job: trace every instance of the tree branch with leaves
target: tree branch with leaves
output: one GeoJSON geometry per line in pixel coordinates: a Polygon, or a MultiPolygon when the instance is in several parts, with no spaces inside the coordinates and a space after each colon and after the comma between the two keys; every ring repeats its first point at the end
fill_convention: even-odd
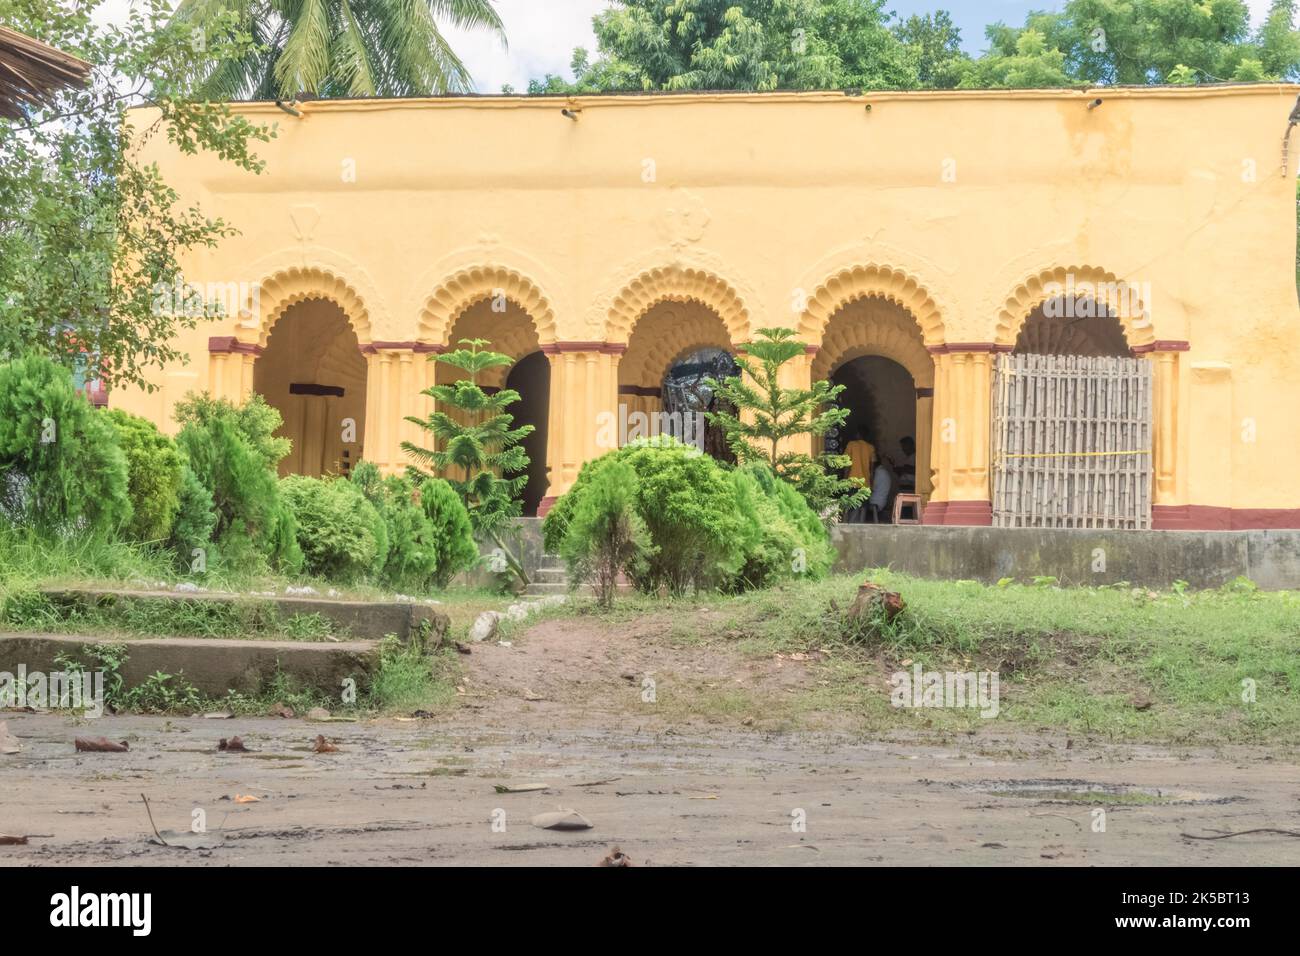
{"type": "Polygon", "coordinates": [[[709,379],[706,383],[721,398],[720,406],[736,409],[705,413],[710,423],[722,429],[739,463],[764,462],[801,492],[812,508],[825,518],[863,503],[870,491],[860,480],[839,478],[838,472],[850,464],[849,456],[829,454],[813,455],[791,450],[792,440],[800,437],[819,438],[846,421],[850,411],[834,406],[845,387],[818,380],[806,388],[788,388],[781,386],[781,369],[804,352],[806,347],[793,330],[785,328],[758,329],[758,339],[747,346],[745,354],[735,358],[741,374],[721,380],[709,379]]]}
{"type": "Polygon", "coordinates": [[[478,384],[479,376],[488,369],[513,365],[512,357],[485,349],[487,339],[464,339],[459,343],[465,347],[431,358],[435,361],[464,372],[466,376],[450,384],[434,385],[421,393],[438,403],[427,419],[409,415],[406,420],[415,424],[433,439],[431,449],[404,441],[401,447],[417,464],[408,466],[408,472],[418,480],[433,477],[445,478],[463,501],[475,532],[498,546],[510,570],[526,586],[529,582],[521,561],[501,539],[511,520],[522,515],[521,493],[527,483],[529,460],[521,442],[535,430],[533,424],[513,428],[514,416],[505,410],[520,399],[519,392],[505,388],[489,393],[478,384]],[[460,414],[455,418],[441,408],[453,408],[460,414]]]}

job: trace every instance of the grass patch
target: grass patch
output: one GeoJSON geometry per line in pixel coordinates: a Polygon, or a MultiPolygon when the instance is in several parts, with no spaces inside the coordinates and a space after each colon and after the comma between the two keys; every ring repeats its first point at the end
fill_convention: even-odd
{"type": "MultiPolygon", "coordinates": [[[[1242,580],[1217,590],[1055,587],[1051,582],[995,586],[914,578],[883,569],[734,596],[708,595],[671,601],[628,595],[609,612],[587,605],[574,610],[621,626],[652,613],[664,620],[663,641],[672,646],[725,645],[749,658],[770,658],[777,653],[825,651],[815,668],[816,686],[777,700],[749,702],[756,713],[849,715],[865,729],[911,728],[956,731],[1010,724],[1025,730],[1057,729],[1118,739],[1185,743],[1242,742],[1284,745],[1300,741],[1300,592],[1262,592],[1242,580]],[[995,721],[982,720],[973,710],[890,707],[886,679],[916,663],[935,671],[996,671],[1000,676],[1001,710],[995,721]],[[902,594],[907,608],[891,624],[877,618],[866,628],[845,628],[845,615],[864,577],[902,594]]],[[[744,709],[731,700],[713,702],[699,694],[700,712],[727,715],[744,709]]]]}

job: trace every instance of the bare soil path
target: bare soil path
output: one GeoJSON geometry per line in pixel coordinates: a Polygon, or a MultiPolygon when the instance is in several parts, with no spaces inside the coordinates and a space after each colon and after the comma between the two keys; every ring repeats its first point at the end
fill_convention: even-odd
{"type": "Polygon", "coordinates": [[[639,865],[1244,865],[1300,864],[1300,838],[1260,832],[1214,840],[1189,838],[1261,829],[1300,831],[1300,767],[1292,754],[1251,748],[1204,750],[1130,745],[983,729],[970,734],[856,733],[834,718],[815,723],[817,730],[773,728],[763,716],[713,706],[693,713],[681,686],[700,694],[746,688],[748,705],[817,684],[815,662],[746,657],[710,647],[668,647],[660,637],[667,622],[648,619],[622,629],[546,620],[507,646],[475,645],[465,664],[460,707],[448,715],[419,720],[383,718],[357,723],[319,723],[293,719],[115,717],[83,722],[55,714],[0,713],[23,750],[1,757],[0,834],[30,835],[27,845],[0,846],[0,865],[435,865],[595,864],[616,844],[639,865]],[[189,850],[156,845],[140,794],[147,794],[158,829],[187,831],[200,812],[216,846],[189,850]],[[589,830],[551,831],[533,826],[532,816],[562,807],[576,809],[594,824],[589,830]],[[129,753],[76,753],[72,739],[90,735],[130,741],[129,753]],[[241,735],[250,753],[219,753],[218,739],[241,735]],[[316,754],[310,746],[318,733],[337,741],[338,753],[316,754]],[[547,789],[499,794],[495,785],[546,783],[547,789]],[[663,706],[646,705],[645,676],[654,678],[663,706]]]}

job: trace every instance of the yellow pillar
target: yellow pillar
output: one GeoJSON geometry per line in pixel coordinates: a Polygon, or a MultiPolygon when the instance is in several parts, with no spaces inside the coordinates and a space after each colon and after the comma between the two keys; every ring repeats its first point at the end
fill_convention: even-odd
{"type": "Polygon", "coordinates": [[[1184,385],[1181,353],[1190,350],[1186,341],[1158,341],[1134,349],[1135,353],[1145,356],[1153,368],[1152,482],[1153,528],[1182,528],[1188,526],[1189,472],[1184,464],[1187,447],[1191,437],[1187,434],[1179,413],[1184,385]]]}
{"type": "Polygon", "coordinates": [[[925,517],[926,523],[968,525],[988,525],[992,521],[990,470],[990,406],[993,360],[997,347],[983,344],[937,346],[931,349],[936,358],[936,387],[934,399],[933,433],[930,444],[935,479],[931,503],[925,517]]]}
{"type": "Polygon", "coordinates": [[[544,511],[575,482],[582,464],[611,450],[605,437],[612,426],[616,446],[619,423],[618,366],[624,347],[596,342],[558,343],[542,347],[551,367],[548,445],[547,450],[549,485],[543,505],[544,511]]]}
{"type": "Polygon", "coordinates": [[[375,464],[384,475],[402,473],[406,460],[399,444],[408,434],[409,425],[402,420],[406,409],[413,407],[416,377],[412,367],[413,349],[408,345],[386,346],[380,342],[362,346],[367,363],[366,399],[363,444],[363,459],[375,464]]]}
{"type": "Polygon", "coordinates": [[[928,502],[934,491],[931,457],[932,428],[934,412],[934,388],[917,388],[915,437],[916,449],[916,489],[918,494],[922,496],[924,501],[928,502]]]}
{"type": "Polygon", "coordinates": [[[262,348],[254,344],[241,342],[231,335],[209,338],[209,361],[208,392],[214,398],[227,400],[234,404],[242,404],[252,394],[254,365],[256,359],[262,352],[262,348]]]}

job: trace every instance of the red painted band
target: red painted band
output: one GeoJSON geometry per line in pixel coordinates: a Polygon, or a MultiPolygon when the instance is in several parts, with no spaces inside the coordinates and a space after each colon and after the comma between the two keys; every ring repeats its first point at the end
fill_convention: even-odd
{"type": "Polygon", "coordinates": [[[209,338],[209,353],[228,354],[232,353],[259,356],[264,352],[263,348],[256,344],[240,342],[235,336],[214,336],[209,338]]]}
{"type": "Polygon", "coordinates": [[[1152,508],[1152,527],[1157,530],[1220,531],[1300,529],[1300,509],[1233,509],[1215,506],[1192,505],[1170,506],[1157,505],[1152,508]]]}

